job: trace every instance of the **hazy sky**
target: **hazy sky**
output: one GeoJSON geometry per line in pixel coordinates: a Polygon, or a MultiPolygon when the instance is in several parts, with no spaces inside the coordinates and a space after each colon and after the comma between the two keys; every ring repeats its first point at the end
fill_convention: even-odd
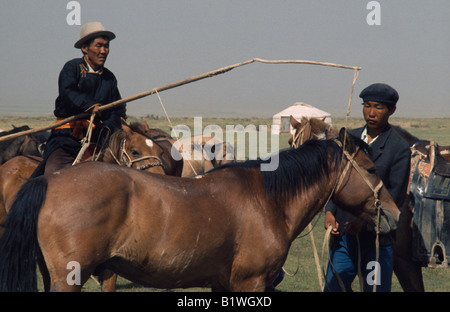
{"type": "MultiPolygon", "coordinates": [[[[366,86],[374,82],[385,82],[397,89],[400,95],[396,117],[450,117],[450,0],[380,0],[380,25],[368,25],[366,18],[373,11],[367,9],[368,0],[94,0],[79,0],[82,25],[91,21],[99,21],[118,36],[112,43],[106,66],[117,76],[122,97],[126,97],[229,65],[257,57],[267,59],[296,59],[329,62],[362,67],[355,89],[350,116],[361,117],[359,93],[366,86]]],[[[225,74],[160,93],[162,100],[170,116],[269,117],[296,102],[304,102],[329,112],[334,117],[345,116],[353,75],[351,70],[304,65],[280,65],[250,64],[225,74]]],[[[81,56],[81,52],[73,47],[79,36],[81,25],[68,25],[66,18],[72,12],[66,8],[68,0],[0,0],[0,115],[17,114],[52,114],[57,91],[57,81],[60,70],[68,60],[81,56]]],[[[133,115],[164,114],[155,95],[128,104],[128,114],[133,115]]]]}

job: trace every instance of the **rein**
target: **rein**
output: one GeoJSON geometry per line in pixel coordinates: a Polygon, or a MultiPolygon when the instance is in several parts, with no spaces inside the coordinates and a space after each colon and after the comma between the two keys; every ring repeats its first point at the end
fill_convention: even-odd
{"type": "MultiPolygon", "coordinates": [[[[376,254],[376,258],[375,260],[378,264],[379,258],[379,239],[381,215],[385,215],[384,214],[379,196],[380,191],[384,184],[381,179],[379,183],[374,187],[365,176],[361,168],[354,159],[359,150],[358,146],[352,156],[347,152],[340,141],[336,140],[334,141],[343,149],[343,154],[347,160],[347,163],[340,176],[328,200],[330,199],[332,195],[340,190],[343,184],[345,177],[350,170],[351,166],[357,171],[372,191],[374,196],[374,206],[377,211],[377,217],[375,226],[376,238],[375,242],[376,254]]],[[[360,267],[360,257],[361,259],[359,244],[359,235],[356,236],[358,243],[358,274],[360,281],[361,290],[363,290],[363,279],[360,267]]],[[[328,262],[330,263],[333,270],[343,291],[345,291],[345,288],[339,276],[333,266],[328,257],[328,262]]],[[[331,226],[330,226],[324,238],[324,242],[322,252],[322,258],[323,256],[325,242],[330,239],[331,226]]],[[[377,278],[378,270],[378,266],[375,266],[374,277],[377,278]]],[[[376,292],[376,283],[373,284],[373,292],[376,292]]]]}
{"type": "MultiPolygon", "coordinates": [[[[298,132],[294,132],[292,135],[292,147],[297,148],[305,142],[308,139],[310,139],[312,131],[311,130],[311,123],[309,119],[306,124],[303,126],[301,128],[298,132]],[[305,140],[305,135],[308,129],[307,139],[305,140]]],[[[313,250],[313,253],[316,265],[319,283],[320,288],[323,289],[323,286],[321,276],[319,258],[314,239],[313,230],[313,226],[310,221],[308,225],[308,233],[303,236],[305,236],[309,234],[313,250]]],[[[283,271],[289,276],[294,276],[298,273],[300,264],[300,257],[299,257],[296,272],[292,273],[287,272],[285,268],[282,266],[283,271]]]]}
{"type": "MultiPolygon", "coordinates": [[[[356,170],[360,175],[372,191],[374,195],[374,205],[377,210],[377,214],[380,216],[383,215],[381,202],[379,198],[379,194],[381,189],[384,185],[382,180],[374,187],[370,182],[365,176],[362,169],[356,162],[354,158],[359,151],[359,147],[356,148],[355,152],[351,155],[344,149],[341,142],[337,140],[333,140],[343,149],[343,154],[347,160],[347,163],[344,169],[341,173],[340,177],[332,193],[338,192],[341,188],[344,180],[351,166],[356,169],[356,170]]],[[[379,224],[379,220],[377,220],[376,229],[375,229],[378,235],[380,226],[379,224]]]]}
{"type": "MultiPolygon", "coordinates": [[[[122,162],[116,157],[110,147],[107,147],[108,152],[109,152],[118,165],[124,165],[127,167],[131,168],[135,163],[143,161],[149,159],[155,159],[159,162],[144,165],[136,168],[136,169],[141,170],[145,170],[152,167],[160,166],[165,169],[164,165],[159,157],[150,155],[141,157],[136,159],[131,158],[131,156],[127,153],[126,148],[126,140],[125,138],[121,140],[120,149],[121,158],[122,162]]],[[[89,126],[87,132],[86,137],[83,138],[82,142],[82,147],[80,151],[72,165],[74,165],[80,162],[88,147],[90,143],[92,135],[92,130],[93,120],[96,114],[92,114],[90,120],[89,126]]]]}
{"type": "MultiPolygon", "coordinates": [[[[155,156],[146,156],[136,159],[131,158],[126,151],[126,139],[124,138],[121,142],[121,158],[126,166],[130,168],[133,164],[144,160],[151,159],[157,159],[158,161],[157,163],[153,163],[138,167],[135,169],[141,170],[145,170],[152,167],[160,166],[164,169],[164,165],[159,157],[155,156]]],[[[82,147],[75,160],[72,165],[74,165],[80,162],[88,147],[90,143],[92,134],[92,127],[95,114],[91,114],[90,123],[87,131],[87,135],[81,140],[82,147]]],[[[107,150],[111,155],[118,165],[123,165],[117,158],[114,154],[110,147],[108,145],[107,150]]],[[[101,285],[94,275],[89,276],[101,287],[101,285]]],[[[96,160],[101,155],[99,154],[96,160]]],[[[104,146],[103,144],[102,150],[104,146]]]]}
{"type": "MultiPolygon", "coordinates": [[[[375,225],[376,237],[375,248],[376,246],[376,262],[379,262],[379,243],[380,219],[383,214],[381,202],[379,198],[379,194],[383,185],[382,180],[374,187],[364,174],[362,169],[356,162],[354,158],[359,151],[359,146],[353,154],[348,153],[342,143],[338,140],[334,140],[343,151],[343,156],[347,159],[347,163],[341,173],[337,181],[324,206],[325,207],[331,198],[336,192],[340,191],[344,183],[345,178],[352,167],[357,171],[372,191],[374,196],[374,206],[377,211],[377,221],[375,225]]],[[[311,126],[308,122],[298,131],[292,135],[292,146],[296,148],[305,142],[305,134],[309,125],[309,134],[311,137],[311,126]]],[[[310,222],[309,227],[309,232],[311,239],[316,265],[318,267],[319,283],[322,289],[322,279],[320,275],[320,267],[316,249],[312,232],[312,227],[310,222]]],[[[331,231],[331,227],[329,227],[324,237],[324,240],[322,248],[322,260],[323,258],[325,246],[329,251],[329,243],[331,231]]],[[[328,262],[330,263],[333,270],[343,291],[346,291],[343,283],[339,276],[334,269],[332,264],[329,260],[329,255],[328,258],[328,262]]],[[[360,269],[360,252],[358,252],[358,276],[362,282],[362,275],[360,269]]],[[[377,272],[378,266],[375,269],[375,279],[377,276],[377,272]]],[[[376,283],[374,283],[373,291],[376,292],[376,283]]],[[[325,273],[322,268],[323,277],[325,273]]],[[[357,235],[358,243],[360,238],[357,235]]],[[[361,290],[363,289],[361,281],[361,290]]],[[[359,243],[358,245],[358,251],[359,249],[359,243]]]]}
{"type": "Polygon", "coordinates": [[[339,191],[342,186],[345,176],[349,170],[351,165],[352,166],[353,166],[363,179],[372,191],[374,194],[375,201],[375,205],[377,208],[381,207],[381,203],[379,199],[379,193],[382,187],[383,187],[383,183],[381,179],[377,186],[373,187],[369,180],[365,177],[361,168],[354,160],[354,156],[356,155],[359,150],[359,146],[356,151],[351,156],[347,151],[343,150],[343,152],[348,161],[346,166],[340,177],[340,179],[336,187],[336,192],[339,191]]]}

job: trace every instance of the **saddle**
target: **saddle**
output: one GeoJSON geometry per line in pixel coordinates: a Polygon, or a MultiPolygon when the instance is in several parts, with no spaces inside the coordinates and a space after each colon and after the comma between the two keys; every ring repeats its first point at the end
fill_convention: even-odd
{"type": "Polygon", "coordinates": [[[81,162],[94,160],[93,157],[95,156],[94,154],[98,146],[97,143],[90,143],[88,147],[84,153],[82,159],[81,157],[81,162]]]}
{"type": "Polygon", "coordinates": [[[435,173],[439,175],[448,178],[450,178],[450,161],[447,161],[442,155],[438,146],[436,144],[435,149],[435,173]]]}
{"type": "Polygon", "coordinates": [[[449,263],[447,259],[450,259],[450,245],[450,162],[444,159],[440,153],[437,144],[431,144],[427,157],[421,157],[412,162],[412,175],[410,189],[414,204],[413,233],[413,260],[420,262],[425,266],[440,266],[447,267],[449,263]]]}

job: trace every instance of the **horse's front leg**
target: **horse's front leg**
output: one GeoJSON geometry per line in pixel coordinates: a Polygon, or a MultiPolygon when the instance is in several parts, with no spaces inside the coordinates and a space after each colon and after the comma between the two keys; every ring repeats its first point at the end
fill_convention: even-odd
{"type": "Polygon", "coordinates": [[[115,292],[116,290],[117,274],[107,269],[105,269],[100,272],[101,287],[103,292],[115,292]]]}
{"type": "Polygon", "coordinates": [[[401,212],[398,227],[396,231],[396,240],[394,248],[394,271],[400,284],[405,292],[425,292],[422,271],[422,266],[420,263],[413,261],[413,214],[412,210],[413,208],[412,195],[410,194],[406,199],[401,208],[401,212]]]}

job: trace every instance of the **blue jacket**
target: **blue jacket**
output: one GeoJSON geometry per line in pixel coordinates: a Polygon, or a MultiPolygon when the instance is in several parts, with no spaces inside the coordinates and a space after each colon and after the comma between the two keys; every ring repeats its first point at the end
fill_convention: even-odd
{"type": "MultiPolygon", "coordinates": [[[[400,207],[405,199],[408,185],[410,170],[410,162],[411,152],[408,144],[389,124],[386,128],[371,145],[371,153],[370,157],[375,164],[378,173],[397,206],[400,207]]],[[[330,211],[334,214],[339,225],[339,231],[342,236],[345,223],[355,217],[330,201],[324,210],[330,211]]],[[[375,237],[375,231],[364,226],[360,234],[360,238],[366,237],[375,237]]],[[[350,133],[359,139],[365,127],[351,130],[350,133]]],[[[384,244],[392,243],[392,239],[384,239],[384,244]]],[[[380,244],[382,244],[382,240],[380,236],[380,244]]]]}

